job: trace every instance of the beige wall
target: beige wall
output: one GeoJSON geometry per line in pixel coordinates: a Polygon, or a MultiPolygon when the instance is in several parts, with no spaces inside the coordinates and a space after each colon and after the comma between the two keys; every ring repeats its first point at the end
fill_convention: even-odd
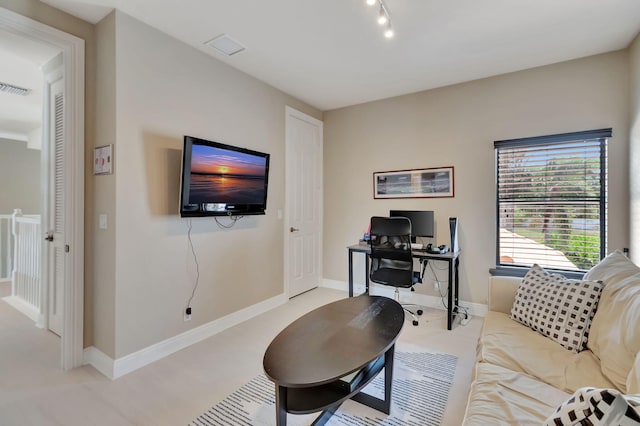
{"type": "MultiPolygon", "coordinates": [[[[120,12],[115,12],[115,27],[110,20],[98,25],[100,54],[112,56],[111,33],[115,29],[115,77],[98,85],[98,92],[113,90],[105,102],[115,102],[115,115],[100,110],[98,128],[103,129],[101,121],[105,117],[104,143],[111,138],[114,145],[114,175],[104,180],[105,194],[96,191],[96,206],[112,207],[111,199],[115,197],[115,212],[111,215],[105,256],[109,262],[113,253],[115,275],[106,277],[97,287],[106,286],[106,298],[115,297],[115,347],[112,353],[107,337],[102,347],[102,327],[96,327],[95,346],[109,355],[118,358],[198,326],[283,293],[283,221],[277,218],[277,209],[284,209],[284,174],[285,106],[290,105],[320,119],[321,113],[269,86],[120,12]],[[191,135],[271,153],[267,212],[266,216],[247,216],[230,229],[220,229],[212,218],[192,218],[192,239],[200,267],[199,285],[192,303],[192,322],[183,323],[183,313],[195,282],[195,269],[187,238],[188,220],[179,217],[178,210],[182,135],[191,135]]],[[[105,57],[105,61],[99,61],[98,75],[113,73],[113,61],[105,57]]],[[[99,300],[96,292],[96,302],[108,306],[112,302],[99,300]]],[[[107,309],[105,321],[113,314],[107,309]]],[[[229,224],[223,217],[220,223],[229,224]]]]}
{"type": "MultiPolygon", "coordinates": [[[[318,111],[123,14],[113,13],[96,27],[35,0],[0,0],[1,6],[84,39],[86,58],[85,128],[86,162],[85,346],[93,345],[115,359],[283,292],[283,224],[275,214],[284,207],[284,106],[290,105],[320,119],[318,111]],[[182,322],[182,313],[193,286],[195,272],[187,241],[187,221],[177,216],[181,139],[185,133],[272,153],[267,215],[243,219],[231,230],[220,230],[211,219],[194,219],[192,236],[201,269],[192,322],[182,322]],[[91,170],[92,147],[113,143],[115,156],[114,175],[93,177],[91,170]],[[109,230],[97,229],[98,213],[108,214],[109,230]]],[[[638,114],[640,99],[640,42],[636,39],[630,53],[617,52],[328,112],[325,118],[325,216],[324,277],[346,281],[346,246],[357,240],[372,214],[385,214],[391,208],[435,209],[438,223],[437,243],[448,242],[446,223],[448,216],[460,217],[462,254],[461,295],[464,300],[485,303],[487,270],[494,265],[494,223],[493,140],[608,127],[614,127],[610,148],[610,186],[609,249],[629,245],[628,147],[629,129],[633,124],[632,149],[639,145],[638,114]],[[455,166],[456,198],[450,199],[410,200],[372,200],[372,173],[376,171],[441,166],[455,166]]],[[[426,285],[417,291],[436,294],[426,285]]]]}
{"type": "MultiPolygon", "coordinates": [[[[347,256],[345,247],[357,241],[367,226],[370,216],[388,214],[388,209],[435,209],[437,226],[436,242],[449,244],[448,217],[457,216],[460,222],[461,269],[461,300],[486,304],[488,271],[495,266],[495,201],[493,141],[507,139],[612,127],[613,133],[609,147],[609,249],[620,248],[628,244],[628,70],[627,51],[621,51],[528,70],[336,110],[325,113],[324,177],[324,274],[325,278],[347,281],[347,256]],[[455,198],[374,200],[372,194],[372,172],[442,166],[455,166],[455,198]]],[[[417,292],[436,295],[431,285],[416,287],[417,292]]]]}
{"type": "Polygon", "coordinates": [[[93,316],[93,224],[93,199],[91,167],[95,117],[95,71],[96,51],[94,43],[94,26],[37,0],[0,0],[0,7],[2,7],[85,40],[85,158],[86,162],[85,185],[85,284],[84,293],[85,298],[84,327],[84,346],[92,346],[93,332],[92,320],[93,316]]]}
{"type": "Polygon", "coordinates": [[[631,195],[630,210],[631,221],[630,238],[630,257],[636,263],[640,264],[640,36],[638,34],[629,49],[630,91],[630,188],[631,195]]]}
{"type": "MultiPolygon", "coordinates": [[[[91,319],[92,325],[93,345],[112,358],[115,353],[115,323],[116,283],[115,279],[116,269],[115,259],[116,247],[116,181],[115,175],[100,175],[93,177],[90,183],[94,197],[94,215],[86,219],[93,224],[92,233],[95,237],[94,255],[95,259],[93,282],[93,315],[91,319]],[[107,229],[98,229],[97,215],[107,214],[107,229]]],[[[111,13],[96,26],[96,45],[97,55],[96,78],[96,96],[99,101],[96,106],[96,125],[95,146],[103,146],[116,143],[116,20],[115,13],[111,13]]]]}
{"type": "Polygon", "coordinates": [[[23,214],[41,214],[41,159],[41,150],[27,149],[27,142],[11,140],[0,138],[0,180],[3,184],[0,199],[0,214],[12,214],[15,208],[20,208],[23,214]]]}

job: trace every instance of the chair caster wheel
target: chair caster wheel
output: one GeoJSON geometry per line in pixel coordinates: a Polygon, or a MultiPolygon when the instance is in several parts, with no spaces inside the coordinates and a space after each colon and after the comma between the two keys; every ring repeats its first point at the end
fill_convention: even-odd
{"type": "Polygon", "coordinates": [[[416,313],[419,317],[420,316],[423,314],[423,310],[417,310],[416,313]]]}
{"type": "Polygon", "coordinates": [[[413,326],[418,326],[419,324],[417,320],[413,320],[412,322],[413,326]]]}

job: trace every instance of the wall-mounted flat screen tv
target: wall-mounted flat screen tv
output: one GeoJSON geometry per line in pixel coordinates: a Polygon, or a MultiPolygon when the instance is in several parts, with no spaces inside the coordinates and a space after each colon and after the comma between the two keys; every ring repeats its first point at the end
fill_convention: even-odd
{"type": "Polygon", "coordinates": [[[181,217],[241,215],[256,215],[265,214],[267,197],[269,162],[269,154],[188,136],[184,136],[184,142],[182,164],[182,178],[180,204],[181,217]]]}

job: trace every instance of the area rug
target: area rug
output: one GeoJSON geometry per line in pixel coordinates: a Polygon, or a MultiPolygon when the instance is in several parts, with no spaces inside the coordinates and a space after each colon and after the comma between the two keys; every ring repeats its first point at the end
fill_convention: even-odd
{"type": "MultiPolygon", "coordinates": [[[[395,354],[391,412],[387,415],[350,400],[345,402],[326,424],[333,426],[370,426],[377,425],[398,426],[402,425],[415,426],[439,425],[447,404],[449,391],[456,371],[457,357],[449,354],[422,352],[399,352],[395,354]]],[[[194,420],[189,426],[234,425],[261,426],[270,426],[275,424],[275,408],[274,385],[264,374],[260,374],[194,420]]],[[[379,398],[384,396],[383,370],[363,391],[379,398]]],[[[302,416],[287,414],[287,424],[293,426],[309,426],[319,413],[302,416]]]]}

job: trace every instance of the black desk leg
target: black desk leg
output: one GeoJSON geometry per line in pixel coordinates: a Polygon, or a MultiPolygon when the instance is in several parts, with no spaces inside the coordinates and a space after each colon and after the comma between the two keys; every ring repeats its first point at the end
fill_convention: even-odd
{"type": "Polygon", "coordinates": [[[454,296],[456,311],[457,312],[459,304],[459,295],[458,297],[459,289],[459,258],[456,258],[455,261],[455,296],[454,296]]]}
{"type": "Polygon", "coordinates": [[[348,259],[348,287],[349,297],[353,297],[353,252],[350,248],[349,250],[348,259]]]}
{"type": "Polygon", "coordinates": [[[455,318],[459,313],[459,263],[459,259],[457,256],[454,260],[450,260],[449,265],[448,278],[449,282],[448,287],[448,298],[447,321],[447,326],[448,330],[452,329],[453,322],[455,318]]]}
{"type": "Polygon", "coordinates": [[[365,285],[366,289],[365,290],[365,294],[369,295],[370,283],[369,276],[370,270],[369,272],[370,266],[370,258],[368,254],[365,254],[365,285]]]}
{"type": "MultiPolygon", "coordinates": [[[[353,256],[354,250],[348,249],[348,291],[349,297],[353,297],[354,293],[353,267],[353,256]]],[[[365,252],[365,294],[369,294],[370,283],[369,276],[370,261],[369,254],[365,252]]]]}
{"type": "Polygon", "coordinates": [[[283,386],[275,385],[276,405],[276,426],[286,426],[287,420],[287,412],[286,408],[287,404],[287,388],[283,386]]]}
{"type": "Polygon", "coordinates": [[[452,325],[457,305],[454,301],[454,292],[457,292],[457,290],[453,290],[457,287],[453,280],[453,267],[452,262],[453,261],[449,260],[448,277],[448,296],[447,319],[447,329],[450,330],[452,329],[452,325]]]}

